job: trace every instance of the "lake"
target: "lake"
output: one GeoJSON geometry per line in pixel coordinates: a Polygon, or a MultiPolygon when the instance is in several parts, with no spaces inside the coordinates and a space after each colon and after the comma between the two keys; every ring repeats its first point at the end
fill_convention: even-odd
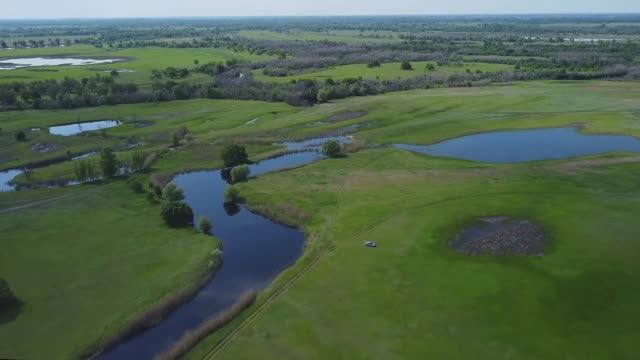
{"type": "Polygon", "coordinates": [[[500,131],[476,134],[455,138],[430,145],[395,144],[394,147],[437,157],[445,157],[489,163],[517,163],[542,160],[564,159],[573,157],[615,152],[640,152],[640,139],[625,135],[598,135],[582,134],[574,127],[556,128],[512,131],[500,131]]]}
{"type": "Polygon", "coordinates": [[[101,121],[83,122],[63,125],[50,127],[49,132],[54,135],[67,136],[77,135],[78,134],[84,132],[110,128],[118,126],[121,124],[119,120],[99,120],[101,121]]]}
{"type": "Polygon", "coordinates": [[[80,58],[66,58],[44,57],[30,57],[28,58],[10,58],[0,59],[0,70],[11,70],[20,68],[50,66],[60,66],[64,65],[73,66],[87,65],[106,64],[114,63],[123,59],[102,59],[80,58]]]}

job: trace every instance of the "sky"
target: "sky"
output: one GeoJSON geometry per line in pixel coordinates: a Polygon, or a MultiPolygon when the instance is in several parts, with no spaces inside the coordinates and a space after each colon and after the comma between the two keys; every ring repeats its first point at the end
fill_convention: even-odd
{"type": "Polygon", "coordinates": [[[547,13],[600,13],[631,12],[640,13],[640,0],[498,0],[302,0],[57,0],[24,0],[20,1],[2,0],[6,4],[0,5],[0,19],[53,18],[102,18],[125,17],[208,17],[231,16],[342,15],[403,15],[480,14],[547,13]]]}

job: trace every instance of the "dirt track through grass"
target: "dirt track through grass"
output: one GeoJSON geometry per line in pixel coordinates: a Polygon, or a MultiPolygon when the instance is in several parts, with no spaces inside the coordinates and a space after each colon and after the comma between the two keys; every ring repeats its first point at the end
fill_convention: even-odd
{"type": "Polygon", "coordinates": [[[16,211],[33,207],[64,199],[71,197],[74,194],[68,194],[62,196],[51,198],[33,202],[28,203],[23,205],[11,207],[10,208],[0,209],[0,213],[6,213],[16,211]]]}

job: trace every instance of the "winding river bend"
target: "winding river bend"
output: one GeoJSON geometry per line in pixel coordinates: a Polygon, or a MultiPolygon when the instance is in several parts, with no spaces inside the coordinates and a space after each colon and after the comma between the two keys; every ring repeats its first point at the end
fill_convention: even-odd
{"type": "MultiPolygon", "coordinates": [[[[243,292],[249,289],[260,291],[272,282],[279,273],[296,262],[303,251],[305,239],[301,231],[278,224],[243,207],[224,206],[224,191],[228,185],[220,170],[188,173],[178,176],[173,180],[184,192],[185,200],[192,208],[196,219],[204,215],[213,222],[212,234],[223,242],[223,265],[208,284],[204,286],[194,298],[181,306],[158,325],[100,355],[98,359],[150,359],[158,353],[166,349],[183,335],[185,331],[195,328],[203,321],[215,314],[229,307],[243,292]]],[[[320,149],[326,138],[298,142],[284,143],[287,149],[295,152],[250,165],[252,176],[308,164],[323,158],[320,149]]],[[[342,142],[349,142],[347,137],[332,138],[342,142]]]]}

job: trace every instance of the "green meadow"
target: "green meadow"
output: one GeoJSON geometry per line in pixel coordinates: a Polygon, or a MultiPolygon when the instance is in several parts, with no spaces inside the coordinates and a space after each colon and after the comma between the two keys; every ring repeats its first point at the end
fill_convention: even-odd
{"type": "MultiPolygon", "coordinates": [[[[256,55],[245,52],[235,52],[226,48],[165,48],[101,49],[89,46],[73,46],[58,48],[4,50],[0,51],[0,59],[8,59],[20,57],[51,57],[55,56],[118,59],[124,60],[116,63],[78,66],[48,66],[17,69],[8,71],[0,71],[0,82],[25,81],[52,79],[62,79],[66,77],[80,78],[93,76],[97,74],[108,75],[113,70],[120,71],[119,81],[125,83],[133,82],[141,86],[148,86],[152,83],[151,76],[151,71],[155,69],[163,70],[168,66],[194,68],[194,60],[198,60],[200,64],[224,61],[232,59],[254,61],[270,59],[265,55],[256,55]]],[[[203,74],[191,74],[188,80],[194,82],[204,82],[211,78],[203,74]]]]}
{"type": "MultiPolygon", "coordinates": [[[[307,108],[255,101],[193,100],[56,111],[0,112],[0,152],[3,168],[22,166],[32,161],[95,150],[106,146],[117,147],[119,159],[128,159],[128,143],[139,143],[141,152],[162,151],[171,143],[171,134],[186,126],[193,138],[157,161],[149,173],[136,176],[145,186],[151,175],[221,167],[220,154],[224,145],[233,142],[245,145],[253,161],[281,152],[274,142],[350,132],[364,148],[344,158],[321,161],[301,168],[262,176],[238,186],[249,206],[276,218],[284,207],[306,216],[278,220],[299,225],[309,236],[304,256],[260,295],[256,304],[237,319],[199,344],[186,358],[197,359],[215,354],[223,358],[408,358],[424,355],[440,358],[496,357],[503,358],[633,358],[640,293],[636,280],[640,247],[636,239],[640,168],[637,155],[609,154],[576,159],[515,165],[493,165],[427,157],[387,147],[394,143],[427,144],[458,136],[491,130],[575,126],[585,133],[610,133],[640,136],[639,89],[636,82],[566,82],[542,81],[473,88],[418,90],[347,99],[307,108]],[[478,217],[497,215],[528,218],[542,225],[551,237],[543,257],[469,257],[456,254],[447,244],[461,227],[478,217]],[[105,131],[69,137],[52,136],[46,130],[48,126],[99,119],[119,119],[123,125],[105,131]],[[30,149],[35,142],[59,145],[53,153],[36,153],[30,149]],[[16,142],[14,132],[26,130],[27,142],[16,142]],[[363,240],[377,241],[378,249],[364,249],[363,240]]],[[[0,344],[10,344],[16,358],[74,358],[122,328],[127,320],[201,277],[216,241],[190,230],[171,230],[164,226],[159,215],[159,205],[133,193],[123,179],[105,183],[0,194],[0,272],[24,303],[16,318],[2,318],[0,344]]],[[[17,178],[22,183],[73,178],[73,164],[66,162],[33,171],[33,179],[17,178]]]]}
{"type": "MultiPolygon", "coordinates": [[[[297,218],[286,218],[278,209],[294,209],[310,219],[301,225],[308,234],[319,234],[310,239],[304,257],[261,295],[257,304],[226,329],[215,334],[196,347],[187,358],[332,358],[410,358],[423,355],[439,358],[607,358],[634,358],[636,304],[640,299],[640,290],[633,279],[640,269],[636,260],[640,252],[634,217],[640,209],[638,180],[640,175],[637,155],[617,154],[515,165],[494,165],[428,157],[392,148],[362,150],[343,159],[327,160],[295,170],[264,175],[239,187],[249,206],[287,223],[295,223],[297,218]],[[549,239],[542,257],[470,257],[453,252],[448,243],[462,227],[477,218],[502,215],[530,219],[542,225],[549,239]],[[378,242],[378,249],[364,248],[364,239],[378,242]]],[[[366,124],[354,137],[372,146],[396,142],[429,143],[480,131],[576,125],[586,132],[639,134],[635,104],[639,95],[633,83],[561,83],[548,82],[478,89],[448,89],[410,92],[347,100],[329,105],[323,110],[350,109],[368,113],[339,125],[366,124]]]]}
{"type": "Polygon", "coordinates": [[[317,243],[310,243],[305,260],[314,264],[275,298],[264,294],[261,304],[251,309],[258,313],[242,324],[242,328],[214,353],[209,352],[226,334],[215,335],[193,351],[189,358],[245,359],[257,357],[275,359],[309,358],[392,359],[427,357],[454,359],[483,358],[634,358],[640,289],[634,277],[640,270],[637,260],[640,253],[636,215],[640,210],[637,157],[596,164],[589,160],[513,166],[494,166],[429,158],[399,150],[366,150],[343,159],[329,160],[292,171],[267,175],[242,185],[241,192],[256,209],[287,207],[309,215],[307,231],[321,235],[317,243]],[[549,238],[543,257],[472,257],[455,253],[447,244],[464,225],[479,217],[501,215],[531,219],[543,226],[549,238]],[[375,241],[379,247],[372,250],[361,245],[365,239],[375,241]]]}
{"type": "Polygon", "coordinates": [[[434,62],[418,61],[420,62],[411,62],[413,70],[402,70],[400,62],[394,63],[385,63],[378,67],[371,68],[364,64],[342,65],[319,71],[281,77],[274,77],[263,74],[261,70],[254,70],[252,73],[255,79],[262,81],[283,82],[289,82],[293,80],[311,79],[316,80],[323,81],[329,78],[336,80],[340,80],[350,78],[356,78],[388,80],[408,78],[423,75],[450,75],[456,73],[475,72],[479,71],[484,72],[491,72],[508,71],[513,70],[514,66],[505,64],[475,63],[464,63],[460,66],[456,65],[439,65],[434,62]],[[434,70],[429,72],[426,68],[427,64],[434,65],[434,70]]]}
{"type": "Polygon", "coordinates": [[[0,247],[0,269],[23,304],[18,314],[4,314],[0,320],[0,347],[3,356],[30,359],[60,359],[79,358],[88,350],[121,329],[128,321],[168,295],[188,286],[205,273],[211,252],[218,246],[217,240],[190,230],[171,230],[164,225],[159,215],[160,205],[148,202],[143,194],[134,194],[123,181],[113,183],[11,193],[0,193],[0,247]]]}

